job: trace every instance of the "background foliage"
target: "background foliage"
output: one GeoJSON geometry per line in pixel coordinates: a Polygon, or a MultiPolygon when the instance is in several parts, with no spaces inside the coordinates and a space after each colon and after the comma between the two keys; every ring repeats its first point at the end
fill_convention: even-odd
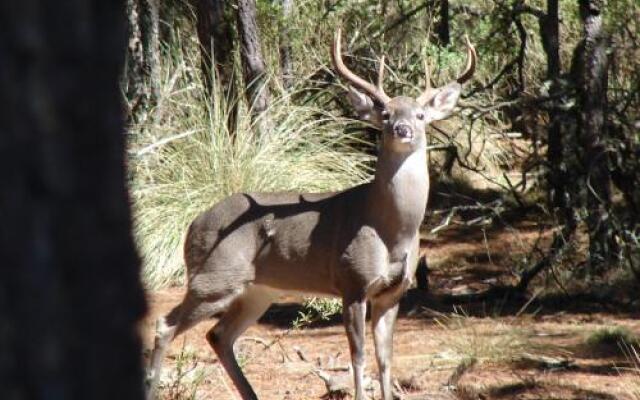
{"type": "MultiPolygon", "coordinates": [[[[559,263],[567,280],[632,281],[640,276],[638,234],[640,135],[640,39],[638,35],[640,8],[635,0],[609,1],[602,6],[609,64],[604,128],[601,133],[602,151],[610,177],[611,199],[604,209],[614,251],[605,268],[594,269],[585,240],[589,235],[588,181],[591,174],[582,146],[580,118],[584,103],[579,91],[584,30],[579,1],[559,1],[559,42],[560,74],[549,76],[545,36],[549,2],[541,0],[481,0],[448,2],[450,40],[444,43],[438,32],[440,1],[395,0],[295,0],[291,15],[284,19],[282,2],[257,0],[257,19],[267,75],[264,89],[271,92],[270,108],[256,120],[243,96],[242,64],[238,45],[232,48],[234,91],[215,79],[211,98],[200,73],[200,47],[195,30],[198,11],[189,3],[174,0],[160,3],[159,92],[157,99],[132,118],[129,133],[138,239],[144,255],[146,284],[157,286],[179,281],[181,268],[180,242],[190,220],[199,212],[230,193],[243,190],[260,191],[287,190],[319,191],[340,189],[368,179],[375,150],[375,135],[370,129],[349,119],[353,114],[345,100],[344,88],[330,68],[329,49],[336,26],[344,27],[348,64],[359,74],[373,80],[380,55],[387,56],[386,92],[415,96],[424,85],[424,59],[430,63],[434,83],[441,85],[452,79],[464,64],[463,35],[468,35],[477,48],[480,60],[474,80],[465,90],[458,114],[430,130],[433,189],[426,229],[436,235],[455,223],[478,228],[510,222],[513,215],[532,217],[558,228],[552,247],[532,250],[536,255],[516,268],[516,278],[559,263]],[[562,142],[560,162],[549,159],[548,148],[551,122],[560,115],[562,142]],[[558,205],[553,199],[550,174],[563,177],[571,204],[558,205]],[[290,86],[284,82],[281,59],[283,42],[290,47],[293,75],[290,86]],[[261,118],[268,120],[268,134],[257,133],[261,118]]],[[[233,27],[233,3],[225,16],[233,27]]],[[[239,32],[234,28],[228,40],[235,41],[239,32]]]]}

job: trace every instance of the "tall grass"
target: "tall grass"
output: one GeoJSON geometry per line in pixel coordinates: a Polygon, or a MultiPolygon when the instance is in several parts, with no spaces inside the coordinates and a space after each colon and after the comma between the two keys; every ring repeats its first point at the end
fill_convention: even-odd
{"type": "Polygon", "coordinates": [[[252,191],[303,191],[310,192],[336,190],[367,180],[369,157],[353,149],[352,145],[359,139],[345,133],[345,127],[353,121],[336,117],[321,109],[293,104],[288,94],[273,95],[269,109],[263,115],[274,129],[257,136],[251,117],[250,109],[240,104],[235,135],[231,136],[227,124],[230,106],[236,99],[228,98],[219,86],[215,84],[214,103],[210,102],[200,79],[199,58],[196,45],[177,41],[163,58],[161,98],[144,123],[131,127],[129,157],[135,217],[135,233],[144,261],[143,277],[148,287],[158,287],[181,282],[182,275],[182,245],[183,235],[192,219],[217,201],[235,192],[252,191]]]}
{"type": "Polygon", "coordinates": [[[640,353],[639,346],[627,343],[622,343],[621,347],[630,365],[628,372],[632,375],[632,379],[625,386],[625,391],[632,400],[640,400],[640,353]]]}

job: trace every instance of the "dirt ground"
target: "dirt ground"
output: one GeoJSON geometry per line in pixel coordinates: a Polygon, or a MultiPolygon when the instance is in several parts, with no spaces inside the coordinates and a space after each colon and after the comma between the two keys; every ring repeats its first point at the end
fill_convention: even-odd
{"type": "MultiPolygon", "coordinates": [[[[472,234],[460,232],[439,235],[437,240],[425,240],[431,273],[429,293],[411,290],[404,303],[395,331],[393,369],[397,392],[407,399],[640,399],[640,367],[635,360],[615,345],[599,349],[588,346],[588,338],[596,331],[615,327],[640,337],[639,312],[632,310],[621,310],[607,304],[502,301],[480,302],[457,305],[442,300],[442,295],[472,293],[495,284],[513,280],[512,266],[528,256],[532,242],[541,238],[536,229],[520,225],[517,230],[484,231],[472,234]]],[[[289,296],[274,304],[258,324],[250,328],[236,345],[239,362],[258,395],[262,400],[327,398],[327,388],[317,372],[326,374],[336,381],[350,385],[348,344],[339,317],[301,329],[291,329],[291,323],[301,309],[298,298],[289,296]]],[[[166,399],[240,399],[205,339],[205,334],[216,321],[198,325],[174,341],[164,362],[161,396],[166,399]]],[[[146,357],[152,344],[154,320],[181,301],[183,288],[172,288],[149,293],[150,312],[142,326],[146,357]]],[[[367,375],[372,378],[377,375],[371,330],[367,331],[367,375]]],[[[379,398],[373,379],[370,393],[379,398]]],[[[547,231],[542,237],[543,242],[551,234],[547,231]]]]}

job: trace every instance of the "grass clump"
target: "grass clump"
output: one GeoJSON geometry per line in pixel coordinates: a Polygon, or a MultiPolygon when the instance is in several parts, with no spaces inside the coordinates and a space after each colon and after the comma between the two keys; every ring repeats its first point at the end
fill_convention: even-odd
{"type": "Polygon", "coordinates": [[[356,138],[343,132],[350,120],[337,118],[322,109],[294,104],[289,95],[273,96],[268,110],[263,114],[273,128],[259,136],[253,127],[263,121],[252,121],[250,109],[240,106],[237,116],[235,133],[231,135],[228,128],[229,107],[236,99],[229,99],[220,87],[215,87],[213,106],[200,80],[199,59],[196,47],[178,44],[172,47],[163,59],[164,78],[157,107],[151,111],[145,122],[130,129],[130,168],[133,172],[131,187],[134,203],[135,233],[144,261],[143,277],[148,287],[154,288],[179,283],[183,275],[181,246],[186,229],[194,217],[221,199],[235,192],[305,191],[310,192],[337,190],[368,180],[369,157],[353,148],[356,138]]]}
{"type": "Polygon", "coordinates": [[[502,321],[489,319],[488,321],[456,313],[452,315],[443,317],[435,320],[441,327],[451,333],[442,344],[443,351],[438,356],[444,360],[456,364],[468,362],[472,359],[474,364],[489,363],[493,364],[517,362],[524,357],[536,357],[547,353],[551,350],[542,344],[532,340],[534,334],[532,329],[527,327],[502,321]]]}
{"type": "Polygon", "coordinates": [[[590,333],[585,340],[585,345],[589,351],[599,355],[615,355],[622,354],[625,347],[630,346],[638,346],[640,342],[639,338],[628,329],[624,327],[616,326],[608,326],[606,327],[600,328],[590,333]]]}

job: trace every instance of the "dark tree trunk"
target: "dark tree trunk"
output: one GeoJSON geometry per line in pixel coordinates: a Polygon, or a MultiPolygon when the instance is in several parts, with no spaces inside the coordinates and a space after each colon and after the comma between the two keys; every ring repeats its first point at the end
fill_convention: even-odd
{"type": "Polygon", "coordinates": [[[0,4],[0,105],[0,175],[0,256],[4,267],[0,289],[0,397],[7,400],[30,399],[143,399],[143,376],[141,362],[141,343],[137,333],[137,323],[145,311],[145,303],[139,276],[139,262],[131,235],[131,219],[125,169],[123,120],[119,82],[126,47],[125,2],[97,0],[54,2],[42,0],[27,0],[0,4]]]}
{"type": "Polygon", "coordinates": [[[200,46],[201,70],[204,84],[210,95],[213,93],[213,73],[214,73],[212,61],[214,42],[213,25],[214,27],[214,0],[195,0],[194,4],[196,9],[197,27],[197,34],[200,46]]]}
{"type": "Polygon", "coordinates": [[[158,0],[138,0],[139,4],[140,16],[139,20],[142,48],[144,56],[144,71],[149,87],[149,100],[150,104],[156,104],[159,94],[159,17],[158,0]]]}
{"type": "Polygon", "coordinates": [[[255,0],[238,0],[237,5],[237,17],[238,33],[241,46],[240,52],[247,98],[250,107],[255,118],[267,109],[269,102],[269,90],[266,79],[266,74],[265,63],[262,54],[259,34],[256,17],[256,5],[255,0]]]}
{"type": "Polygon", "coordinates": [[[607,135],[605,122],[606,118],[608,79],[608,58],[607,54],[608,38],[603,27],[603,15],[606,0],[579,0],[580,11],[584,24],[584,47],[579,90],[580,94],[581,112],[579,123],[581,140],[583,148],[583,167],[586,175],[585,179],[587,215],[587,223],[589,234],[589,266],[592,274],[600,271],[612,257],[613,246],[611,222],[607,216],[611,205],[611,178],[608,167],[606,148],[607,135]]]}
{"type": "MultiPolygon", "coordinates": [[[[547,178],[548,184],[548,196],[551,207],[560,213],[559,217],[565,220],[573,218],[570,196],[566,183],[567,179],[567,164],[565,160],[564,149],[565,133],[563,129],[563,121],[571,117],[561,110],[560,101],[554,101],[549,112],[550,122],[548,128],[548,143],[547,156],[549,167],[547,178]]],[[[559,52],[559,23],[558,0],[547,0],[547,13],[540,20],[540,33],[543,45],[547,58],[547,80],[551,82],[550,91],[550,96],[557,96],[563,89],[560,85],[561,66],[559,52]]]]}
{"type": "Polygon", "coordinates": [[[556,79],[560,75],[561,69],[559,50],[559,15],[558,0],[547,0],[547,12],[542,18],[540,31],[543,47],[547,56],[547,79],[556,79]]]}
{"type": "Polygon", "coordinates": [[[282,19],[283,23],[280,34],[280,44],[279,48],[281,73],[282,77],[282,83],[285,88],[289,88],[292,86],[293,78],[293,62],[292,57],[291,36],[289,26],[289,21],[293,14],[294,0],[282,0],[282,19]]]}
{"type": "Polygon", "coordinates": [[[437,35],[439,44],[445,46],[449,45],[450,41],[449,11],[449,0],[439,0],[439,17],[438,22],[436,26],[437,35]]]}
{"type": "Polygon", "coordinates": [[[233,67],[233,34],[232,27],[227,20],[225,12],[225,0],[196,0],[197,20],[197,31],[201,49],[201,59],[202,71],[207,88],[211,91],[213,89],[212,84],[212,79],[214,72],[220,81],[222,87],[227,88],[232,81],[233,67]],[[215,71],[213,68],[213,61],[215,61],[215,71]]]}
{"type": "Polygon", "coordinates": [[[234,38],[233,29],[227,17],[225,7],[226,2],[222,0],[195,0],[195,4],[197,16],[197,30],[201,51],[201,68],[205,86],[209,93],[212,102],[216,102],[213,81],[214,73],[219,82],[219,86],[224,92],[225,96],[231,100],[228,105],[228,118],[227,125],[230,134],[234,134],[238,112],[236,100],[237,92],[236,82],[234,78],[234,63],[233,56],[234,38]]]}

